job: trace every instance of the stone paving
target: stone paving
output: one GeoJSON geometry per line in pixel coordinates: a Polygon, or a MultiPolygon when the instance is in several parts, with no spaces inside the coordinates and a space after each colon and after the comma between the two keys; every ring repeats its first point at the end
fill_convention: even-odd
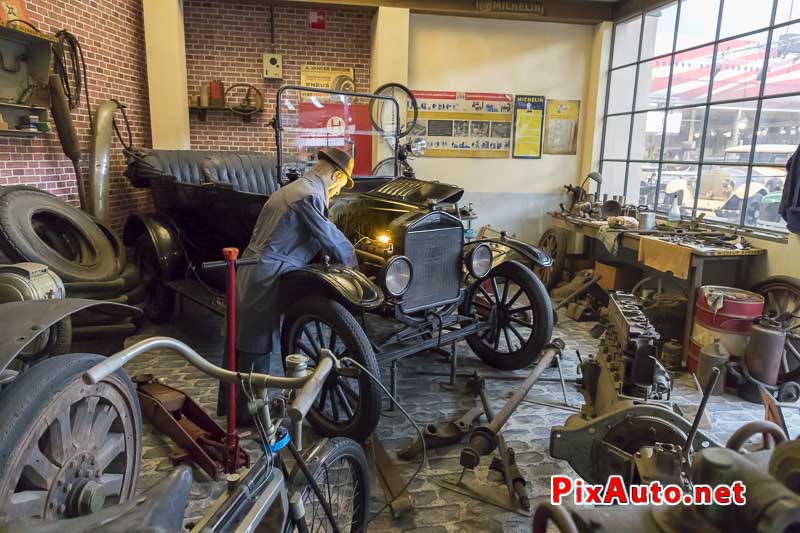
{"type": "MultiPolygon", "coordinates": [[[[396,521],[387,510],[370,524],[370,531],[452,532],[467,531],[530,531],[531,519],[468,498],[442,488],[438,483],[445,479],[455,479],[462,470],[458,462],[460,446],[430,450],[427,465],[409,487],[415,511],[396,521]]],[[[533,506],[549,497],[549,475],[560,473],[574,473],[566,462],[551,458],[548,453],[550,426],[563,424],[570,411],[523,402],[504,428],[504,434],[510,446],[516,451],[517,461],[528,481],[528,491],[533,506]]],[[[442,389],[449,366],[440,354],[424,353],[400,361],[399,399],[418,424],[422,425],[456,417],[475,405],[477,400],[463,393],[442,389]]],[[[173,354],[161,352],[143,355],[126,367],[130,374],[152,373],[188,393],[210,413],[215,411],[218,384],[173,354]]],[[[210,360],[219,364],[222,352],[221,319],[188,304],[169,326],[147,325],[125,344],[154,335],[170,335],[185,341],[210,360]]],[[[763,418],[763,408],[727,394],[711,398],[708,409],[712,435],[722,441],[745,422],[763,418]]],[[[473,355],[465,343],[459,343],[459,374],[468,374],[476,370],[486,377],[488,394],[497,411],[526,375],[526,371],[502,372],[489,368],[473,355]]],[[[173,468],[169,457],[177,451],[171,441],[146,425],[143,443],[143,457],[139,487],[144,491],[173,468]]],[[[574,377],[577,364],[576,349],[584,355],[594,353],[597,343],[588,333],[594,323],[578,323],[562,316],[553,334],[566,342],[564,365],[565,378],[574,377]]],[[[225,484],[211,481],[201,470],[195,468],[190,507],[186,515],[188,524],[196,520],[222,491],[225,484]]],[[[391,455],[411,442],[415,432],[398,411],[383,415],[378,431],[391,455]]],[[[691,416],[700,397],[690,376],[684,374],[678,378],[673,396],[691,416]]],[[[558,382],[538,382],[527,397],[554,403],[564,403],[558,382]]],[[[788,409],[785,414],[791,435],[795,438],[800,430],[800,412],[788,409]]],[[[582,397],[573,384],[567,383],[567,399],[574,407],[582,404],[582,397]]],[[[371,508],[374,513],[383,505],[383,498],[377,484],[373,483],[371,508]]],[[[413,473],[419,462],[398,461],[404,480],[413,473]]],[[[477,478],[487,480],[486,459],[476,471],[477,478]]],[[[243,445],[256,458],[258,449],[252,441],[246,439],[243,445]]],[[[490,472],[487,479],[497,483],[498,490],[505,490],[497,473],[490,472]]],[[[547,369],[543,376],[557,377],[557,369],[547,369]]],[[[281,368],[279,361],[272,361],[273,369],[281,368]]],[[[389,370],[384,368],[384,382],[389,370]]]]}

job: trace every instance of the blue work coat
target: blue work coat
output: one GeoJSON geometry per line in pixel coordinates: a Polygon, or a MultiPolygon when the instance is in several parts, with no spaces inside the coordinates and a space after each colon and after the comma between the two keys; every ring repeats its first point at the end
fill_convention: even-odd
{"type": "Polygon", "coordinates": [[[280,353],[280,328],[281,316],[285,310],[280,297],[280,278],[284,273],[306,266],[322,249],[331,256],[331,261],[357,267],[357,262],[353,246],[336,226],[328,218],[328,201],[326,180],[311,169],[302,177],[278,190],[267,201],[261,211],[248,246],[242,258],[259,257],[258,265],[245,266],[237,270],[237,325],[237,349],[253,353],[280,353]]]}

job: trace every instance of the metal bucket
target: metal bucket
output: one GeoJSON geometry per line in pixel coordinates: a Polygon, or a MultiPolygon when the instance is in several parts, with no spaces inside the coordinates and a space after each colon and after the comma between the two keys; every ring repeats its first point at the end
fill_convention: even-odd
{"type": "Polygon", "coordinates": [[[724,392],[726,369],[726,364],[731,357],[717,339],[713,343],[703,348],[700,353],[697,375],[698,380],[701,386],[704,390],[712,374],[712,368],[719,368],[721,375],[715,387],[712,391],[711,395],[719,395],[724,392]]]}
{"type": "Polygon", "coordinates": [[[745,363],[750,374],[756,379],[769,385],[776,385],[780,371],[786,338],[786,332],[776,325],[760,323],[753,325],[751,337],[745,355],[745,363]]]}

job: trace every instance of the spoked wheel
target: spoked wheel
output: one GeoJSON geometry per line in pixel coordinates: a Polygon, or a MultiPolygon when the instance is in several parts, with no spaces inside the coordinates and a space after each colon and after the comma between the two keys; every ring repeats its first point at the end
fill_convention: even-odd
{"type": "Polygon", "coordinates": [[[538,246],[552,258],[553,262],[551,266],[546,268],[537,267],[533,270],[548,290],[553,288],[560,280],[561,274],[563,270],[566,256],[566,241],[564,233],[560,229],[551,228],[546,230],[540,239],[538,246]]]}
{"type": "MultiPolygon", "coordinates": [[[[773,276],[759,283],[752,288],[753,291],[763,296],[765,300],[763,313],[767,317],[778,321],[787,332],[788,341],[797,353],[800,354],[800,279],[787,276],[773,276]]],[[[787,379],[800,380],[800,358],[787,346],[787,359],[789,372],[779,376],[779,382],[787,379]]]]}
{"type": "MultiPolygon", "coordinates": [[[[281,343],[283,354],[300,353],[310,357],[309,366],[313,367],[320,358],[321,350],[327,348],[338,358],[350,357],[362,365],[377,378],[379,370],[371,345],[362,328],[348,310],[339,303],[329,299],[307,298],[291,306],[284,321],[281,343]]],[[[363,371],[357,378],[331,373],[308,415],[309,422],[318,434],[329,437],[343,436],[362,442],[373,432],[379,421],[381,404],[378,386],[363,371]]]]}
{"type": "MultiPolygon", "coordinates": [[[[329,504],[339,530],[343,532],[359,533],[366,530],[369,499],[369,476],[366,458],[361,447],[351,439],[337,438],[326,442],[318,452],[314,454],[307,465],[312,476],[329,504]]],[[[320,502],[302,472],[298,467],[291,476],[293,492],[301,494],[304,503],[306,523],[310,532],[333,531],[320,502]]],[[[287,526],[286,531],[293,531],[297,529],[297,525],[291,522],[287,526]]]]}
{"type": "Polygon", "coordinates": [[[105,358],[96,355],[72,354],[42,361],[26,372],[2,392],[0,404],[0,524],[21,519],[54,519],[84,515],[127,500],[134,495],[140,465],[142,424],[138,401],[133,384],[121,370],[95,385],[86,385],[81,374],[105,358]]]}
{"type": "Polygon", "coordinates": [[[144,311],[147,318],[156,323],[166,322],[173,315],[175,302],[175,295],[164,283],[160,278],[160,269],[158,253],[148,235],[144,234],[137,239],[134,256],[136,264],[139,270],[142,282],[145,288],[145,304],[144,311]]]}
{"type": "Polygon", "coordinates": [[[493,269],[485,279],[475,283],[469,288],[467,299],[467,314],[474,314],[478,316],[483,326],[480,332],[467,337],[467,341],[473,352],[489,365],[504,370],[514,370],[526,367],[537,360],[542,349],[552,336],[553,320],[552,306],[545,287],[529,268],[515,261],[509,261],[493,269]]]}

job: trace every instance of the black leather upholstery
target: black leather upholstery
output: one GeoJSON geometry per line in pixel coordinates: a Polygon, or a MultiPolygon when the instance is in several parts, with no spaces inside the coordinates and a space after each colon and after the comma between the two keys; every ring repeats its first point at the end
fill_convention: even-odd
{"type": "Polygon", "coordinates": [[[235,191],[268,195],[276,191],[280,186],[276,170],[276,160],[268,155],[252,152],[238,152],[179,150],[142,150],[137,153],[137,157],[129,160],[129,168],[126,174],[131,178],[172,178],[181,182],[196,184],[217,183],[230,184],[235,191]]]}

